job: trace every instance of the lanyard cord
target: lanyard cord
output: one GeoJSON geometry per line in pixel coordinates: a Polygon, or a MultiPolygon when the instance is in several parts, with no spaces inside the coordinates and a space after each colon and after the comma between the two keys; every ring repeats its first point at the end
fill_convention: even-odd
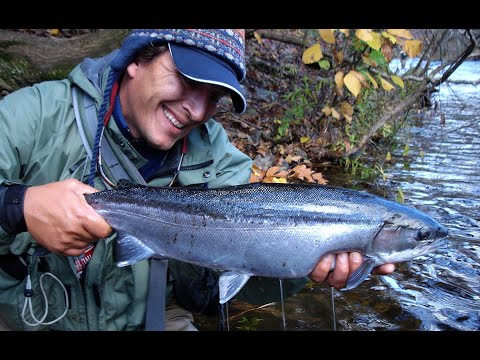
{"type": "Polygon", "coordinates": [[[28,271],[25,290],[24,289],[25,300],[24,305],[22,311],[22,319],[24,323],[30,326],[46,325],[50,325],[58,321],[63,318],[66,314],[68,310],[69,306],[68,293],[64,285],[56,276],[49,272],[44,273],[41,275],[39,280],[41,292],[43,296],[45,307],[45,311],[40,320],[35,316],[34,311],[32,305],[32,299],[33,293],[30,274],[30,266],[28,266],[28,271]],[[43,285],[43,278],[48,275],[52,277],[61,285],[64,292],[65,300],[65,311],[59,317],[54,320],[48,322],[44,322],[48,314],[48,300],[43,285]],[[33,323],[29,322],[26,318],[25,313],[27,308],[27,304],[30,313],[30,317],[36,322],[33,323]]]}

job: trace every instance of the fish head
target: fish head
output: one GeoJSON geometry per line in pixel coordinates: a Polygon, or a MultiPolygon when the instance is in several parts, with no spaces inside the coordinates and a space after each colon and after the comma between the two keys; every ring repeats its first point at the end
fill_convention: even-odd
{"type": "Polygon", "coordinates": [[[369,251],[371,256],[377,259],[377,265],[385,263],[405,261],[427,254],[447,245],[448,241],[445,239],[448,235],[448,230],[434,219],[426,214],[416,209],[404,206],[399,206],[393,211],[389,211],[379,231],[373,240],[369,251]]]}

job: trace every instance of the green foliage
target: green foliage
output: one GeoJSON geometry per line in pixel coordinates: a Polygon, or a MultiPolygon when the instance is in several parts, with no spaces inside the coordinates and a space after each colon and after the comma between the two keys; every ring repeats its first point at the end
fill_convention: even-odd
{"type": "MultiPolygon", "coordinates": [[[[317,102],[317,98],[311,88],[310,80],[307,76],[302,79],[302,87],[295,87],[293,91],[284,95],[284,100],[288,102],[290,106],[285,112],[282,118],[273,122],[278,124],[277,130],[277,134],[273,139],[278,140],[288,136],[290,125],[295,124],[299,124],[304,119],[306,112],[311,111],[317,102]]],[[[319,87],[324,85],[322,83],[318,83],[315,88],[317,92],[319,87]]]]}
{"type": "Polygon", "coordinates": [[[369,55],[369,58],[374,61],[376,62],[379,67],[384,68],[389,65],[385,58],[382,52],[377,50],[372,50],[369,55]]]}
{"type": "Polygon", "coordinates": [[[239,321],[241,325],[236,327],[236,328],[240,330],[251,331],[256,331],[258,326],[263,319],[257,318],[251,318],[241,317],[243,318],[239,321]]]}
{"type": "Polygon", "coordinates": [[[404,194],[401,188],[398,188],[397,190],[396,201],[401,204],[404,204],[405,199],[404,194]]]}

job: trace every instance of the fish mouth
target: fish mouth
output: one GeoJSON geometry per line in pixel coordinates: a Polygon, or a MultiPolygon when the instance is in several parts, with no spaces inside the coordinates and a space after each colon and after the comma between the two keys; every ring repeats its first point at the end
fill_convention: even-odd
{"type": "Polygon", "coordinates": [[[437,250],[441,248],[445,248],[449,247],[450,243],[447,239],[443,238],[441,239],[433,240],[429,242],[425,243],[423,243],[415,248],[411,253],[415,256],[420,256],[437,250]]]}

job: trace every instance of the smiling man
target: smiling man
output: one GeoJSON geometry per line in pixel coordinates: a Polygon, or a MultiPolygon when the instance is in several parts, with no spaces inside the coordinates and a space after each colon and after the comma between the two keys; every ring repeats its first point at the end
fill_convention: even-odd
{"type": "MultiPolygon", "coordinates": [[[[109,225],[85,200],[84,194],[118,186],[121,179],[156,186],[191,186],[220,187],[248,183],[252,160],[233,146],[222,126],[212,118],[222,97],[229,96],[236,112],[243,113],[248,105],[240,85],[246,74],[244,59],[244,31],[236,29],[142,29],[132,31],[117,50],[99,59],[86,59],[71,71],[67,79],[45,82],[18,90],[0,101],[0,174],[0,316],[10,328],[18,330],[141,330],[145,329],[194,330],[192,312],[204,312],[209,308],[216,308],[215,275],[204,268],[171,260],[163,260],[147,259],[130,266],[118,267],[115,260],[115,235],[109,225]]],[[[343,286],[347,278],[361,263],[359,253],[336,255],[335,270],[330,272],[333,255],[323,258],[310,276],[315,282],[327,281],[335,287],[343,286]]],[[[280,298],[277,279],[252,278],[236,297],[260,304],[280,298]]],[[[286,296],[291,295],[303,287],[307,279],[285,281],[286,296]]],[[[383,266],[383,274],[393,271],[392,267],[383,266]]]]}

